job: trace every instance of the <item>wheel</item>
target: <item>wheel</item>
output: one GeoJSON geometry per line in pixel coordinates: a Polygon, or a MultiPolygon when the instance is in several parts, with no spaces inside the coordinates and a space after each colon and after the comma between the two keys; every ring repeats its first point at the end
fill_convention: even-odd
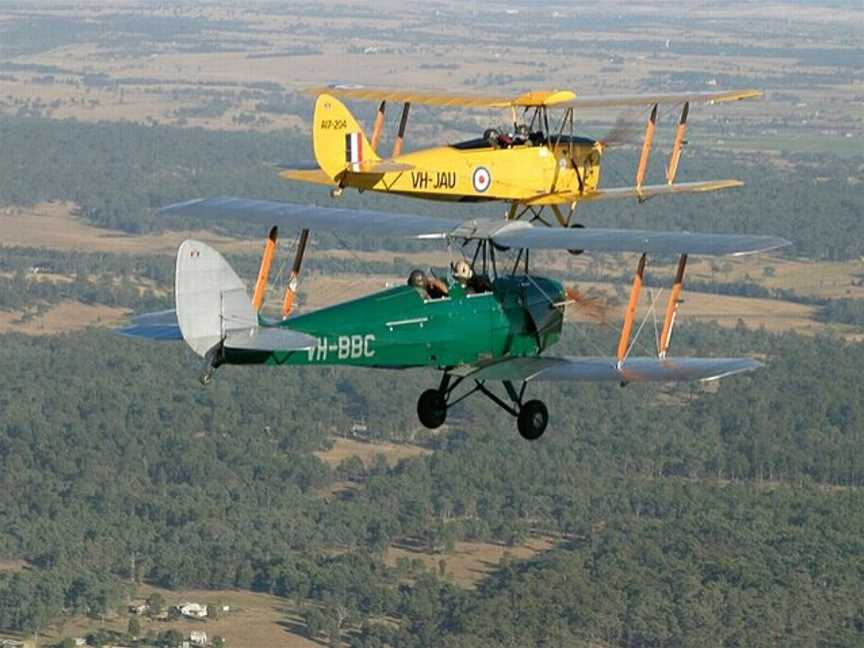
{"type": "Polygon", "coordinates": [[[521,407],[517,420],[517,424],[520,435],[527,440],[537,440],[544,432],[548,423],[548,411],[544,403],[539,400],[530,400],[521,407]]]}
{"type": "Polygon", "coordinates": [[[336,198],[341,197],[343,192],[343,188],[341,187],[334,187],[331,191],[330,193],[331,197],[336,198]]]}
{"type": "MultiPolygon", "coordinates": [[[[572,255],[576,256],[581,254],[585,251],[581,249],[568,249],[567,251],[572,255]]],[[[571,225],[570,224],[570,228],[584,228],[585,226],[580,223],[575,223],[571,225]]]]}
{"type": "Polygon", "coordinates": [[[431,429],[435,429],[439,427],[445,422],[447,413],[447,407],[446,402],[441,392],[435,389],[428,389],[422,393],[418,400],[417,407],[417,411],[420,422],[427,428],[431,429]]]}

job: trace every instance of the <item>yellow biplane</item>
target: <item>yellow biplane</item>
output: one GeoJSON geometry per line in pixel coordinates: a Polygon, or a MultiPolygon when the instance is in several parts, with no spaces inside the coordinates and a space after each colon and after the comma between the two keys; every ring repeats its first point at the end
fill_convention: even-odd
{"type": "Polygon", "coordinates": [[[526,216],[550,225],[540,214],[548,205],[561,226],[569,226],[578,201],[630,197],[643,201],[655,195],[712,191],[742,185],[737,179],[674,183],[684,143],[690,104],[730,102],[762,96],[758,90],[746,90],[598,96],[580,96],[570,91],[540,91],[513,97],[404,91],[376,88],[334,86],[309,89],[306,93],[317,95],[312,133],[317,168],[284,170],[279,174],[282,178],[333,186],[332,196],[339,196],[346,187],[442,201],[509,201],[508,219],[515,220],[526,216]],[[630,107],[635,106],[651,107],[633,187],[599,189],[601,155],[609,143],[574,134],[574,112],[584,109],[630,107]],[[410,104],[511,110],[512,133],[487,128],[482,137],[450,145],[402,153],[410,104]],[[660,105],[683,105],[666,171],[666,184],[644,185],[658,112],[660,105]],[[387,102],[402,102],[401,116],[392,154],[384,159],[378,153],[387,102]],[[340,98],[380,102],[370,141],[340,98]],[[562,111],[557,125],[549,123],[552,111],[562,111]]]}

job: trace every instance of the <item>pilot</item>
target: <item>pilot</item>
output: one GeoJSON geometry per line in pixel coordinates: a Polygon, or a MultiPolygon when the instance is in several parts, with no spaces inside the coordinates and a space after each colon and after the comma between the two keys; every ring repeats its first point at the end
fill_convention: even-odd
{"type": "Polygon", "coordinates": [[[466,291],[468,290],[468,285],[473,275],[473,271],[467,261],[461,259],[453,265],[453,276],[466,291]]]}
{"type": "Polygon", "coordinates": [[[438,299],[447,296],[449,292],[447,284],[433,275],[427,276],[421,269],[413,269],[409,275],[407,284],[417,289],[423,299],[438,299]]]}
{"type": "Polygon", "coordinates": [[[516,128],[513,137],[513,144],[518,145],[524,144],[528,142],[530,137],[529,127],[525,124],[519,124],[516,128]]]}

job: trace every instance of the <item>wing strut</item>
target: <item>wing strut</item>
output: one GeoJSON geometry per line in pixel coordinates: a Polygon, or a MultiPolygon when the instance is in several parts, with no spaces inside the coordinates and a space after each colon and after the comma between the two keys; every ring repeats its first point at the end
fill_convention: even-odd
{"type": "Polygon", "coordinates": [[[658,356],[662,359],[666,357],[670,344],[672,331],[677,314],[678,308],[680,302],[679,298],[683,285],[683,280],[687,259],[687,254],[682,254],[679,259],[675,278],[667,305],[664,321],[658,345],[658,356]]]}
{"type": "Polygon", "coordinates": [[[398,131],[396,141],[395,141],[391,157],[396,158],[401,154],[410,107],[411,103],[406,101],[403,106],[398,131]]]}
{"type": "Polygon", "coordinates": [[[623,365],[629,345],[631,333],[643,279],[646,262],[646,254],[641,255],[634,277],[629,300],[622,328],[617,351],[617,366],[620,370],[623,365]]]}
{"type": "Polygon", "coordinates": [[[278,236],[278,226],[273,226],[270,230],[265,246],[259,271],[253,295],[252,303],[255,311],[260,311],[263,304],[264,296],[266,291],[269,274],[273,258],[276,248],[276,244],[278,236]]]}
{"type": "Polygon", "coordinates": [[[642,149],[639,160],[635,182],[637,190],[641,189],[646,173],[656,125],[656,121],[658,109],[658,104],[655,103],[650,114],[646,127],[645,135],[642,149]]]}
{"type": "Polygon", "coordinates": [[[689,109],[689,102],[685,102],[682,111],[676,130],[673,148],[667,169],[667,183],[671,186],[674,182],[683,146],[686,142],[685,137],[687,129],[687,120],[689,109]]]}
{"type": "Polygon", "coordinates": [[[386,100],[382,100],[378,108],[374,124],[372,136],[370,144],[372,150],[377,153],[378,146],[383,128],[386,104],[386,100]]]}
{"type": "Polygon", "coordinates": [[[303,258],[308,241],[309,233],[309,229],[304,228],[299,236],[293,264],[288,279],[282,306],[281,313],[283,319],[287,319],[291,314],[299,280],[299,276],[303,258]]]}

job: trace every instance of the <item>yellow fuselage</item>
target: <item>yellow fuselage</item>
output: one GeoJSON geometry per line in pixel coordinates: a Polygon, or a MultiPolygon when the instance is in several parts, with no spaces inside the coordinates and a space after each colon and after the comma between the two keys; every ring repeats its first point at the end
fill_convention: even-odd
{"type": "Polygon", "coordinates": [[[433,200],[474,201],[500,200],[539,205],[575,201],[582,194],[596,189],[600,175],[600,151],[592,143],[587,142],[571,145],[561,145],[557,150],[543,145],[520,144],[508,148],[487,146],[466,148],[462,145],[446,146],[418,151],[399,156],[391,161],[413,166],[410,170],[380,173],[353,173],[349,170],[345,172],[340,184],[362,190],[382,191],[433,200]],[[573,164],[574,160],[578,170],[578,176],[573,164]]]}

